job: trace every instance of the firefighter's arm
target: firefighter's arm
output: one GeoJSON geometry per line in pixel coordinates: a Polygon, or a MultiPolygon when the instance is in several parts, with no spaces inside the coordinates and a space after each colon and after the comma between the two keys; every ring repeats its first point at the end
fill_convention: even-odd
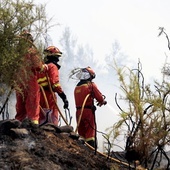
{"type": "Polygon", "coordinates": [[[57,93],[63,101],[64,103],[63,109],[64,107],[64,109],[68,108],[69,103],[68,102],[67,98],[61,87],[60,83],[58,82],[54,84],[53,83],[52,88],[54,92],[58,92],[57,93]]]}
{"type": "Polygon", "coordinates": [[[106,105],[107,103],[107,102],[104,98],[102,102],[98,102],[97,105],[98,106],[106,105]]]}
{"type": "Polygon", "coordinates": [[[53,64],[49,64],[49,73],[50,81],[52,85],[52,88],[54,92],[58,92],[57,93],[63,101],[64,103],[64,109],[68,108],[68,106],[69,104],[66,96],[62,89],[62,88],[59,82],[59,73],[57,67],[53,64]]]}
{"type": "Polygon", "coordinates": [[[68,108],[69,104],[69,103],[66,96],[61,87],[59,83],[57,83],[53,85],[53,91],[56,92],[57,92],[57,93],[63,101],[64,105],[63,108],[66,109],[68,108]]]}
{"type": "Polygon", "coordinates": [[[104,99],[107,98],[103,95],[102,94],[97,87],[95,83],[91,84],[93,85],[94,96],[96,99],[98,103],[97,102],[97,106],[100,106],[108,104],[106,103],[108,102],[104,99]]]}

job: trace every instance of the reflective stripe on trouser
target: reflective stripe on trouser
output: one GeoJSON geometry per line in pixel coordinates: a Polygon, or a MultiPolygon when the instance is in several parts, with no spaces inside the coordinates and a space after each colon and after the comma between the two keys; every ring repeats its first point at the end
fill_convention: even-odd
{"type": "Polygon", "coordinates": [[[95,138],[96,137],[92,137],[90,138],[86,138],[85,141],[87,142],[93,140],[94,142],[95,138]]]}

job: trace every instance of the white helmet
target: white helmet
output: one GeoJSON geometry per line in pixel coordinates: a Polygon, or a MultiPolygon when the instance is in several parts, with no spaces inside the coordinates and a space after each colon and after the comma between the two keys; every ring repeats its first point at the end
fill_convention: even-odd
{"type": "Polygon", "coordinates": [[[90,79],[91,80],[95,78],[95,72],[89,67],[81,69],[81,71],[75,76],[79,79],[82,80],[86,80],[90,79]]]}

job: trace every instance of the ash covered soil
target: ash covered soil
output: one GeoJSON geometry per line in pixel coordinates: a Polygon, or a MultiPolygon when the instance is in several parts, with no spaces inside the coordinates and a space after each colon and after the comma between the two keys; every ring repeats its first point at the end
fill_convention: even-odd
{"type": "Polygon", "coordinates": [[[82,142],[77,135],[73,131],[73,127],[69,126],[58,127],[51,124],[47,124],[40,127],[33,124],[28,120],[23,121],[22,123],[13,119],[11,120],[0,121],[0,170],[63,170],[99,170],[120,169],[124,170],[129,168],[116,163],[114,161],[110,160],[103,156],[98,153],[96,153],[82,142]]]}

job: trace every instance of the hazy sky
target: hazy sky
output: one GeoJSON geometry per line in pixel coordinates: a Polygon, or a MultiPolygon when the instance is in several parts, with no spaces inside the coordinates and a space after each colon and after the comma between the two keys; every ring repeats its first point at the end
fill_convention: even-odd
{"type": "MultiPolygon", "coordinates": [[[[137,63],[139,58],[142,64],[144,76],[145,76],[146,80],[155,79],[159,78],[161,74],[161,69],[165,60],[165,52],[168,56],[170,55],[167,47],[167,41],[165,36],[158,37],[159,32],[158,27],[164,27],[170,36],[170,0],[35,0],[36,3],[47,3],[46,10],[48,18],[54,17],[52,24],[61,24],[52,28],[49,33],[52,38],[54,44],[60,48],[58,41],[64,28],[68,26],[73,34],[77,37],[79,43],[88,44],[94,50],[94,56],[102,61],[104,57],[111,52],[111,45],[116,40],[118,41],[124,53],[132,60],[137,63]]],[[[103,118],[102,114],[99,113],[98,128],[102,131],[116,121],[116,116],[111,113],[104,113],[114,122],[108,123],[110,122],[103,118]]],[[[100,112],[105,112],[104,108],[100,108],[100,112]]],[[[108,103],[108,107],[112,107],[108,103]]]]}
{"type": "Polygon", "coordinates": [[[51,29],[49,33],[52,37],[54,44],[58,45],[58,40],[61,35],[61,31],[67,26],[71,29],[72,33],[76,36],[79,42],[85,44],[89,44],[92,48],[94,52],[94,56],[102,61],[106,54],[110,53],[111,49],[111,44],[116,40],[119,42],[121,47],[125,54],[126,54],[136,62],[140,59],[142,63],[143,67],[143,71],[146,76],[147,77],[160,74],[160,70],[165,60],[165,51],[168,55],[167,42],[165,36],[158,37],[159,30],[157,29],[160,27],[165,27],[167,33],[170,33],[170,17],[169,13],[170,9],[170,0],[69,0],[35,0],[36,3],[47,3],[46,11],[49,18],[53,16],[53,23],[57,23],[61,24],[51,29]]]}

